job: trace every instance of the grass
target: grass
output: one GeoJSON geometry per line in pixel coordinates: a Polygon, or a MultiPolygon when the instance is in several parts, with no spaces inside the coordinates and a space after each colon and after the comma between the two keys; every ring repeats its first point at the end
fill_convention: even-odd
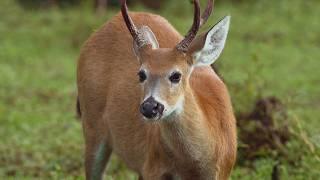
{"type": "MultiPolygon", "coordinates": [[[[0,175],[0,179],[84,179],[83,168],[83,143],[81,125],[75,118],[75,99],[76,93],[75,74],[76,60],[82,43],[109,18],[116,13],[116,9],[111,10],[104,16],[97,16],[85,7],[80,7],[61,10],[57,9],[47,10],[22,10],[14,1],[4,0],[0,2],[0,175]]],[[[239,3],[226,2],[217,4],[214,16],[207,25],[212,24],[227,13],[232,15],[232,26],[226,48],[218,63],[220,73],[228,85],[236,112],[249,111],[255,98],[261,96],[275,96],[280,98],[288,108],[291,126],[291,130],[297,134],[286,146],[289,160],[266,157],[252,162],[252,167],[237,165],[231,179],[270,179],[273,166],[281,161],[279,168],[282,179],[317,179],[320,175],[320,122],[320,74],[318,69],[320,65],[320,36],[319,32],[320,2],[315,0],[305,1],[294,0],[270,1],[246,1],[239,3]]],[[[168,2],[167,7],[157,13],[164,16],[181,32],[185,32],[192,22],[192,7],[187,3],[180,5],[168,2]]],[[[135,179],[136,175],[125,168],[116,158],[112,156],[107,179],[135,179]]],[[[134,10],[144,10],[143,7],[137,6],[134,10]]]]}

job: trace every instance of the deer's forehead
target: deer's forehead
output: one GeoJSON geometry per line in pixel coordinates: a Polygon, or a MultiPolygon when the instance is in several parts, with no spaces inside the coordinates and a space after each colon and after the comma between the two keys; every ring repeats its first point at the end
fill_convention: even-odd
{"type": "Polygon", "coordinates": [[[171,67],[155,66],[142,65],[141,68],[143,70],[147,73],[149,77],[153,77],[156,78],[164,76],[166,76],[172,72],[176,70],[181,70],[178,67],[174,66],[171,67]]]}
{"type": "Polygon", "coordinates": [[[150,72],[149,73],[162,75],[160,74],[166,74],[176,70],[184,71],[187,67],[187,64],[185,59],[177,54],[170,51],[163,52],[159,51],[154,51],[156,52],[151,53],[144,57],[144,60],[141,67],[145,69],[150,72]]]}

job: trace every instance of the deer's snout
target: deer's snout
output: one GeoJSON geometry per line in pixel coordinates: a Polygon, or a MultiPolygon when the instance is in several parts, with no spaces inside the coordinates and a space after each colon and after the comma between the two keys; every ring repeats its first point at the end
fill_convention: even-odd
{"type": "Polygon", "coordinates": [[[158,102],[151,96],[143,102],[140,106],[140,111],[143,116],[149,119],[152,119],[158,117],[160,118],[162,116],[164,109],[164,105],[158,102]]]}

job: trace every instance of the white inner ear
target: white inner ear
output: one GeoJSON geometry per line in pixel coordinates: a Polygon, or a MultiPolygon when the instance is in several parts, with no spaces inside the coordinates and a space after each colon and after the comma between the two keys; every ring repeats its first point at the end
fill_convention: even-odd
{"type": "Polygon", "coordinates": [[[230,20],[230,16],[227,16],[224,18],[219,22],[207,33],[205,43],[203,47],[200,51],[196,52],[193,54],[195,61],[195,65],[198,66],[205,65],[209,65],[213,63],[217,60],[221,53],[224,47],[226,40],[229,28],[230,20]]]}
{"type": "Polygon", "coordinates": [[[156,49],[159,48],[159,45],[157,40],[154,34],[151,29],[147,26],[142,26],[142,27],[138,29],[138,35],[140,40],[141,40],[138,45],[138,43],[134,41],[133,45],[135,54],[138,55],[139,55],[139,49],[140,49],[146,45],[149,45],[149,43],[152,47],[152,49],[156,49]]]}

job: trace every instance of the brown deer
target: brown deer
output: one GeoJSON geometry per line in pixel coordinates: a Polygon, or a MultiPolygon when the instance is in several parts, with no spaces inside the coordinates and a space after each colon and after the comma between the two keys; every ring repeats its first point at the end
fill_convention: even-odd
{"type": "Polygon", "coordinates": [[[169,24],[167,20],[157,15],[146,13],[128,13],[126,0],[121,0],[121,12],[110,20],[99,30],[91,36],[82,49],[78,64],[77,78],[78,88],[78,111],[82,119],[85,141],[85,166],[87,179],[102,179],[104,170],[112,151],[131,169],[139,174],[139,179],[152,180],[160,180],[181,179],[185,180],[210,179],[228,179],[235,161],[237,144],[235,119],[227,88],[210,66],[220,55],[224,47],[229,27],[230,16],[225,17],[206,33],[196,36],[199,29],[207,20],[213,10],[213,0],[208,0],[207,7],[201,16],[199,0],[193,0],[195,13],[192,27],[184,38],[169,24]]]}

